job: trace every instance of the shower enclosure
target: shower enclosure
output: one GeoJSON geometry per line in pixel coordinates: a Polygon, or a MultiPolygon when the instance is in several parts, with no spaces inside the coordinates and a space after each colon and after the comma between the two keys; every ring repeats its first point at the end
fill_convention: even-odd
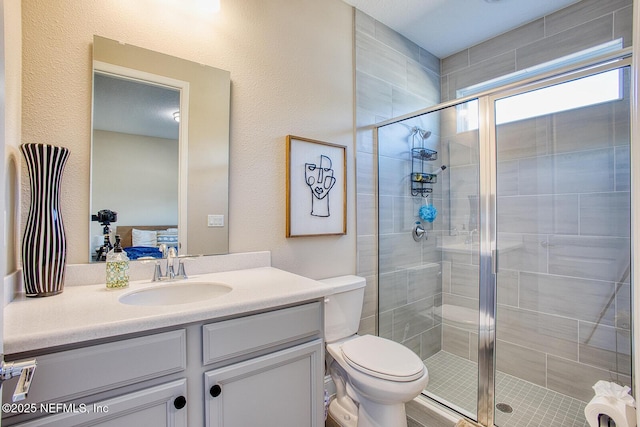
{"type": "Polygon", "coordinates": [[[401,342],[421,356],[429,370],[431,380],[423,394],[484,425],[505,427],[544,426],[588,426],[582,410],[593,395],[592,385],[600,379],[631,386],[630,187],[630,85],[629,59],[618,59],[485,92],[481,96],[465,98],[381,124],[377,129],[378,156],[379,300],[378,332],[381,336],[401,342]],[[437,216],[425,216],[425,205],[437,209],[437,216]]]}

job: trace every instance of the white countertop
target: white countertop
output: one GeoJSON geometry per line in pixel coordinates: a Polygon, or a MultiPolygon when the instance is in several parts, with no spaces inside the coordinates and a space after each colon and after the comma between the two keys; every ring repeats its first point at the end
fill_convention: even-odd
{"type": "Polygon", "coordinates": [[[241,270],[192,275],[188,280],[197,282],[208,281],[226,284],[233,288],[231,292],[213,299],[200,302],[163,306],[138,306],[122,304],[117,300],[121,295],[148,287],[162,286],[166,283],[153,283],[148,280],[131,282],[130,287],[122,290],[107,290],[104,284],[66,287],[60,295],[41,298],[28,298],[21,296],[7,305],[4,310],[4,353],[10,354],[104,338],[241,314],[320,298],[331,293],[332,288],[317,281],[271,267],[261,267],[241,270]]]}

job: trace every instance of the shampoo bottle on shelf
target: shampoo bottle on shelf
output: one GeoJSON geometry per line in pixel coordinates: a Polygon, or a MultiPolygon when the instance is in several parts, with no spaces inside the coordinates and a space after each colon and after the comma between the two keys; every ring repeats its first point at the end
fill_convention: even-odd
{"type": "Polygon", "coordinates": [[[120,242],[120,236],[116,235],[116,242],[113,249],[108,252],[106,259],[106,287],[109,289],[119,289],[129,287],[129,275],[128,271],[129,267],[129,259],[126,253],[122,248],[120,242]]]}

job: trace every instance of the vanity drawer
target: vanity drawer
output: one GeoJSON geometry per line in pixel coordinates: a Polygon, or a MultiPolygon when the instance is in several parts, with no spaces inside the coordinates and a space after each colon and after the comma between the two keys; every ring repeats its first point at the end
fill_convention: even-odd
{"type": "Polygon", "coordinates": [[[322,337],[323,316],[322,309],[320,302],[315,302],[303,305],[216,323],[207,324],[203,326],[203,364],[207,365],[247,354],[257,352],[289,342],[309,337],[322,337]]]}
{"type": "MultiPolygon", "coordinates": [[[[128,385],[182,371],[186,368],[186,331],[182,329],[173,331],[49,354],[37,357],[37,367],[28,397],[26,401],[35,403],[48,402],[64,402],[80,396],[84,396],[128,385]]],[[[3,388],[3,402],[11,402],[11,394],[14,388],[13,382],[7,382],[3,388]]]]}

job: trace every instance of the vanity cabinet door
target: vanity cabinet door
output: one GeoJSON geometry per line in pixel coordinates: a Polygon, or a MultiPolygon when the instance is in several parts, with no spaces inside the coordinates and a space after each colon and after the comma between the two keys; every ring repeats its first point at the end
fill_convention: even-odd
{"type": "Polygon", "coordinates": [[[57,414],[16,425],[22,427],[61,427],[84,426],[115,427],[140,427],[145,426],[164,427],[187,427],[186,392],[187,394],[186,380],[183,379],[105,400],[92,404],[69,406],[57,409],[57,414]]]}
{"type": "Polygon", "coordinates": [[[323,386],[323,347],[322,340],[318,339],[310,342],[205,373],[205,414],[207,427],[236,427],[259,426],[297,427],[320,427],[324,425],[323,386]]]}

